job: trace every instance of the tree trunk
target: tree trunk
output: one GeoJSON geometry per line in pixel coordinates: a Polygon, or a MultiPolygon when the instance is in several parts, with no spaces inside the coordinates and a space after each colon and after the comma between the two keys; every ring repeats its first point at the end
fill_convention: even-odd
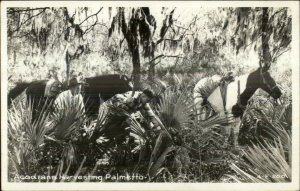
{"type": "Polygon", "coordinates": [[[150,81],[154,81],[155,77],[155,62],[151,62],[149,66],[148,78],[150,81]]]}
{"type": "Polygon", "coordinates": [[[141,66],[140,61],[139,44],[137,31],[138,29],[138,23],[136,19],[131,18],[129,24],[130,22],[130,27],[126,26],[128,25],[125,20],[125,17],[124,8],[119,8],[120,14],[120,20],[122,32],[127,42],[130,53],[131,51],[132,57],[133,70],[132,72],[133,88],[133,92],[140,89],[141,87],[140,83],[141,77],[141,66]]]}
{"type": "Polygon", "coordinates": [[[12,66],[16,67],[17,61],[17,59],[16,50],[13,51],[14,65],[12,66]]]}
{"type": "Polygon", "coordinates": [[[152,42],[151,47],[151,52],[149,58],[149,68],[148,75],[148,79],[153,82],[155,78],[156,73],[155,72],[155,65],[156,67],[155,61],[150,62],[150,60],[153,60],[154,58],[155,47],[156,47],[155,43],[152,42]]]}
{"type": "Polygon", "coordinates": [[[70,71],[70,56],[68,52],[68,51],[67,49],[65,58],[66,64],[66,75],[67,85],[69,85],[70,71]]]}
{"type": "Polygon", "coordinates": [[[132,58],[133,68],[132,75],[134,88],[132,89],[136,90],[139,90],[141,85],[140,86],[141,76],[141,69],[140,60],[139,47],[138,45],[136,46],[132,46],[131,50],[132,54],[132,58]]]}
{"type": "Polygon", "coordinates": [[[268,8],[266,7],[263,8],[262,21],[262,58],[260,59],[263,59],[261,63],[263,63],[263,67],[269,68],[269,67],[271,63],[271,57],[269,45],[270,32],[269,31],[268,32],[269,28],[268,24],[269,16],[268,8]]]}

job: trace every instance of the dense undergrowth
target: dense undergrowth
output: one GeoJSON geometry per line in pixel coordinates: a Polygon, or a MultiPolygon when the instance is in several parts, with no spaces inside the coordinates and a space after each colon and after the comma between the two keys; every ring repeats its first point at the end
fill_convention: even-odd
{"type": "Polygon", "coordinates": [[[9,162],[8,171],[9,181],[45,181],[56,181],[62,182],[85,181],[97,182],[101,181],[166,182],[284,182],[291,181],[291,98],[288,91],[284,92],[281,102],[278,103],[267,97],[263,92],[259,92],[253,96],[245,113],[239,139],[241,146],[237,148],[231,146],[223,147],[222,123],[227,119],[217,116],[204,121],[198,121],[191,93],[197,79],[192,80],[186,75],[167,75],[153,83],[144,83],[144,87],[152,88],[160,97],[160,101],[152,105],[165,127],[163,131],[154,133],[148,126],[147,119],[140,114],[131,115],[117,108],[112,110],[116,121],[126,118],[130,135],[126,137],[122,143],[116,144],[109,143],[105,137],[101,136],[101,130],[109,128],[105,122],[108,114],[106,107],[100,107],[98,119],[91,119],[85,116],[84,110],[79,105],[76,99],[65,100],[62,108],[51,109],[46,105],[37,120],[32,120],[32,102],[14,101],[8,112],[8,158],[9,162]],[[51,179],[21,179],[20,176],[51,176],[56,177],[51,179]],[[128,176],[132,179],[121,178],[112,176],[128,176]],[[86,176],[80,179],[75,176],[86,176]],[[99,178],[93,179],[92,175],[99,178]],[[134,180],[133,175],[138,176],[134,180]],[[172,139],[167,138],[170,134],[172,139]]]}

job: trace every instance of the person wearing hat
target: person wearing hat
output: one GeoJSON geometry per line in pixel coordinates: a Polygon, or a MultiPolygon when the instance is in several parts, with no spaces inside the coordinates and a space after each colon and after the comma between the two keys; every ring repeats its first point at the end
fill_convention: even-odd
{"type": "Polygon", "coordinates": [[[93,134],[91,138],[91,142],[97,142],[97,140],[105,140],[105,142],[102,142],[102,146],[118,152],[118,151],[114,149],[123,148],[128,148],[128,150],[123,150],[118,153],[118,163],[123,166],[126,162],[131,160],[130,154],[127,153],[132,153],[132,149],[136,148],[134,137],[129,135],[135,131],[130,131],[130,127],[132,123],[131,119],[135,118],[143,128],[143,132],[154,138],[161,137],[163,144],[157,147],[157,152],[153,160],[156,161],[158,156],[171,144],[173,139],[169,133],[165,129],[164,125],[156,115],[152,109],[150,103],[153,99],[155,97],[153,91],[146,89],[142,91],[130,91],[122,94],[118,94],[113,97],[105,102],[100,106],[100,109],[106,110],[107,114],[103,127],[96,130],[93,134]],[[124,144],[127,147],[123,147],[124,144]],[[127,116],[130,115],[131,117],[127,116]]]}
{"type": "Polygon", "coordinates": [[[201,79],[196,85],[194,89],[193,96],[194,97],[198,114],[198,119],[203,120],[212,115],[212,112],[216,112],[220,109],[219,108],[223,109],[223,104],[219,103],[214,103],[218,105],[215,107],[208,102],[208,98],[212,95],[214,91],[218,88],[220,89],[220,92],[223,99],[227,96],[227,85],[234,81],[234,76],[232,72],[227,72],[226,74],[221,76],[219,75],[215,75],[201,79]]]}
{"type": "Polygon", "coordinates": [[[83,83],[84,82],[80,81],[81,80],[75,77],[71,79],[70,78],[68,85],[68,89],[69,87],[70,93],[74,96],[80,94],[81,90],[81,86],[83,83]]]}
{"type": "Polygon", "coordinates": [[[84,113],[84,103],[83,98],[81,94],[81,88],[84,83],[82,79],[82,77],[74,77],[69,80],[67,86],[68,88],[69,89],[59,94],[54,103],[55,107],[58,109],[62,109],[67,105],[64,103],[68,102],[70,106],[71,105],[78,105],[80,110],[81,109],[84,113]]]}
{"type": "MultiPolygon", "coordinates": [[[[115,108],[121,111],[122,110],[133,116],[139,116],[140,113],[146,120],[150,124],[148,124],[151,129],[146,129],[152,132],[152,134],[161,130],[161,126],[162,124],[158,117],[154,113],[149,103],[154,97],[153,91],[146,89],[142,91],[136,91],[134,92],[130,91],[122,94],[117,94],[110,99],[103,103],[100,107],[106,107],[108,110],[108,114],[109,116],[104,129],[102,132],[104,136],[110,140],[113,140],[119,144],[123,142],[129,134],[129,131],[125,128],[128,127],[129,118],[126,116],[121,117],[116,115],[120,112],[112,112],[113,108],[115,108]]],[[[96,133],[95,136],[101,136],[96,133]]]]}
{"type": "Polygon", "coordinates": [[[106,104],[112,105],[120,107],[130,113],[133,113],[140,110],[147,110],[152,111],[150,108],[149,102],[154,98],[154,95],[152,91],[148,89],[147,89],[143,91],[136,91],[133,93],[130,91],[123,94],[117,94],[110,99],[106,101],[106,104]]]}
{"type": "Polygon", "coordinates": [[[105,102],[107,106],[108,105],[121,108],[122,109],[131,114],[138,112],[141,112],[145,117],[149,118],[155,128],[159,128],[160,121],[159,120],[156,116],[151,107],[149,103],[154,98],[154,94],[151,90],[147,89],[146,89],[142,91],[135,91],[134,93],[131,91],[127,92],[123,94],[118,94],[113,97],[105,102]]]}

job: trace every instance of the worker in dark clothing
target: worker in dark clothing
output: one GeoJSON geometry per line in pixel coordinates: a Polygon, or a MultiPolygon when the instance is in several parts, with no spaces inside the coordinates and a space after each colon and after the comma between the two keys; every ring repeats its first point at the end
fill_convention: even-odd
{"type": "Polygon", "coordinates": [[[125,112],[130,115],[135,115],[138,113],[142,114],[142,116],[150,122],[149,127],[151,127],[150,131],[154,131],[156,132],[161,130],[162,124],[160,120],[155,114],[151,108],[149,103],[154,96],[153,92],[147,89],[143,91],[138,91],[134,92],[130,91],[123,94],[117,94],[113,97],[101,105],[101,107],[107,107],[108,111],[107,110],[108,118],[105,123],[103,131],[103,136],[107,138],[111,141],[116,141],[117,144],[119,144],[126,140],[126,138],[129,134],[129,130],[126,129],[126,125],[128,128],[128,116],[123,114],[122,112],[125,112]]]}

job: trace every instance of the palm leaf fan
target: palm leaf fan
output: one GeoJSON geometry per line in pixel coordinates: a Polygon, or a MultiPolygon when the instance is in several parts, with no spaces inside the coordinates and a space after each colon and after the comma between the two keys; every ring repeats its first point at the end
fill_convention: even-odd
{"type": "Polygon", "coordinates": [[[55,112],[52,114],[51,119],[53,123],[53,134],[57,140],[64,140],[73,138],[78,136],[79,130],[83,125],[85,120],[84,115],[85,111],[79,96],[72,97],[69,95],[64,99],[60,99],[56,105],[55,106],[55,112]]]}

